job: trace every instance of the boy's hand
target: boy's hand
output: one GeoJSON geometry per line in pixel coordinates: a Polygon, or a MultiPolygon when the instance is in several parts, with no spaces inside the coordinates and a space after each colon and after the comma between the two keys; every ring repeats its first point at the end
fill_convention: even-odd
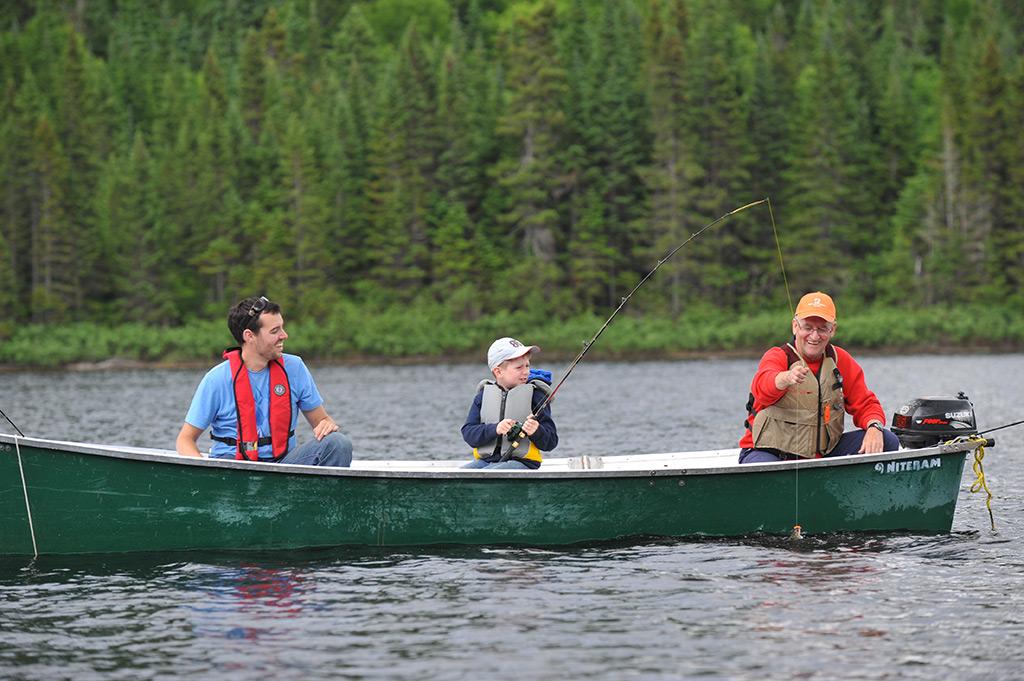
{"type": "Polygon", "coordinates": [[[522,425],[522,431],[528,436],[532,436],[537,430],[539,426],[539,422],[531,415],[522,425]]]}
{"type": "Polygon", "coordinates": [[[515,424],[517,422],[513,419],[504,419],[498,423],[496,427],[496,431],[497,435],[502,436],[509,432],[515,424]]]}

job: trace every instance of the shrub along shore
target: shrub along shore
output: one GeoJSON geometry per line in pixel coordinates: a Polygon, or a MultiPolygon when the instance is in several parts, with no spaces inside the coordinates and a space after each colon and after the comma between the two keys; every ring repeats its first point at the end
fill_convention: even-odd
{"type": "MultiPolygon", "coordinates": [[[[533,312],[500,312],[472,321],[453,320],[442,307],[370,312],[351,306],[337,316],[320,321],[305,320],[288,324],[287,350],[315,362],[363,363],[454,362],[481,360],[492,339],[508,334],[543,347],[546,362],[575,356],[606,319],[593,316],[542,320],[533,312]]],[[[0,334],[0,365],[9,368],[78,368],[146,365],[205,365],[217,360],[222,349],[232,344],[223,319],[166,328],[139,324],[103,325],[91,323],[19,326],[0,334]]],[[[899,352],[1024,352],[1024,318],[991,308],[961,307],[902,310],[888,308],[864,309],[841,319],[835,342],[851,350],[899,352]]],[[[633,317],[625,311],[619,314],[587,355],[588,359],[644,359],[736,355],[758,356],[766,347],[786,341],[788,331],[785,315],[773,310],[745,316],[703,311],[674,319],[653,316],[633,317]]]]}

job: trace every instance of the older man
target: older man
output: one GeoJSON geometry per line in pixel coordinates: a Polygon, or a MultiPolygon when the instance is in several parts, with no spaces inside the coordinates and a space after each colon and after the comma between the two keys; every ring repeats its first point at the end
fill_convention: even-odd
{"type": "Polygon", "coordinates": [[[895,450],[900,446],[897,437],[884,427],[885,412],[875,394],[867,387],[862,369],[849,353],[830,343],[837,329],[836,309],[832,298],[823,292],[812,292],[801,298],[792,321],[793,342],[768,350],[763,356],[751,384],[745,432],[740,440],[740,463],[758,463],[895,450]],[[844,433],[846,413],[851,415],[857,430],[844,433]]]}

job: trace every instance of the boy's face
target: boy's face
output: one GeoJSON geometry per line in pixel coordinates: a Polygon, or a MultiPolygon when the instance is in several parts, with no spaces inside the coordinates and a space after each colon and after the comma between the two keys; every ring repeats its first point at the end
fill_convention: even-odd
{"type": "Polygon", "coordinates": [[[523,385],[527,381],[530,370],[530,353],[519,358],[507,360],[493,369],[493,374],[498,385],[507,390],[519,385],[523,385]]]}

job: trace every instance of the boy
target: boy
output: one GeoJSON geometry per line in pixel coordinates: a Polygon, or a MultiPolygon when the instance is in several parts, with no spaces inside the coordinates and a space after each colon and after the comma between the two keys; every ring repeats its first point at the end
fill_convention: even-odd
{"type": "Polygon", "coordinates": [[[534,413],[550,392],[550,373],[530,370],[530,357],[533,352],[539,352],[539,347],[525,345],[513,338],[505,337],[494,341],[488,351],[488,364],[494,379],[481,381],[461,431],[465,441],[473,448],[474,460],[463,468],[538,469],[542,460],[541,451],[552,451],[558,444],[557,430],[548,404],[538,415],[534,413]],[[519,446],[507,461],[501,462],[502,454],[511,447],[511,440],[506,436],[517,422],[521,423],[523,436],[519,446]]]}

